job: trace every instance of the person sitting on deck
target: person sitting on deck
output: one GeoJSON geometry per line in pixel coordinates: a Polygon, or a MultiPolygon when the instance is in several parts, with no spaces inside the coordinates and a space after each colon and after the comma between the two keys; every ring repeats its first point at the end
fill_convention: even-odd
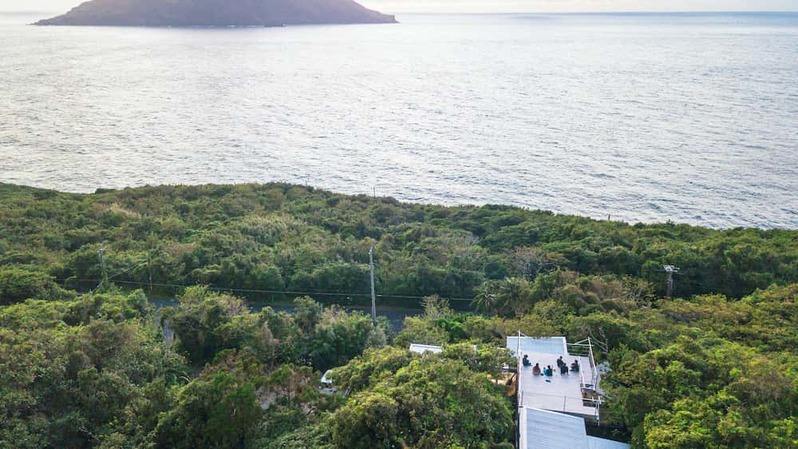
{"type": "Polygon", "coordinates": [[[557,366],[561,369],[563,369],[561,368],[567,364],[563,361],[563,360],[562,356],[560,356],[557,360],[557,366]]]}
{"type": "Polygon", "coordinates": [[[545,376],[549,376],[549,377],[553,375],[553,368],[549,364],[544,370],[543,372],[545,376]]]}
{"type": "Polygon", "coordinates": [[[580,367],[579,364],[578,360],[574,360],[574,362],[572,363],[570,368],[572,372],[579,372],[580,367]]]}
{"type": "Polygon", "coordinates": [[[525,354],[523,357],[522,362],[523,366],[526,367],[531,366],[531,363],[528,358],[528,355],[525,354]]]}
{"type": "Polygon", "coordinates": [[[561,375],[569,374],[568,373],[569,370],[567,364],[564,362],[559,366],[561,375]]]}
{"type": "Polygon", "coordinates": [[[532,371],[533,375],[540,375],[541,373],[541,369],[539,365],[539,363],[536,363],[533,368],[532,371]]]}

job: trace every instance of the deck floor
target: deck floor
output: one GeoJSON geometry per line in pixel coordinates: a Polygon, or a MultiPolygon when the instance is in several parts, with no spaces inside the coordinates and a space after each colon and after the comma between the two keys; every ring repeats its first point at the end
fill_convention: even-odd
{"type": "Polygon", "coordinates": [[[519,406],[567,413],[593,419],[597,413],[596,407],[583,404],[582,386],[594,384],[592,366],[588,357],[573,355],[569,353],[567,342],[564,337],[531,338],[527,337],[507,337],[507,346],[516,357],[518,362],[518,388],[519,406]],[[580,371],[561,374],[556,362],[560,355],[569,367],[575,359],[579,361],[580,371]],[[553,367],[553,376],[532,375],[533,367],[537,363],[542,369],[549,365],[553,367]],[[521,361],[525,354],[532,365],[525,367],[521,361]]]}
{"type": "Polygon", "coordinates": [[[541,367],[552,365],[554,372],[553,376],[534,375],[532,366],[528,367],[519,364],[519,406],[574,414],[586,417],[594,417],[596,413],[596,407],[584,406],[582,392],[582,376],[591,380],[592,374],[589,361],[586,357],[564,356],[563,360],[569,365],[574,359],[578,359],[580,364],[580,372],[570,372],[566,374],[560,374],[556,361],[559,356],[550,354],[532,353],[526,353],[532,365],[539,363],[541,367]]]}
{"type": "Polygon", "coordinates": [[[585,419],[597,419],[598,408],[584,404],[582,387],[586,384],[597,390],[599,385],[590,385],[597,382],[599,371],[595,378],[589,357],[571,355],[568,350],[569,346],[564,337],[535,338],[525,337],[507,337],[507,346],[516,358],[518,366],[517,388],[519,411],[519,448],[526,449],[629,449],[628,444],[587,436],[585,426],[585,419]],[[574,359],[579,361],[580,371],[561,374],[556,362],[561,355],[569,368],[574,359]],[[554,372],[552,376],[537,375],[533,374],[533,366],[537,363],[542,369],[551,364],[554,372]],[[522,359],[525,354],[532,365],[523,367],[522,359]]]}

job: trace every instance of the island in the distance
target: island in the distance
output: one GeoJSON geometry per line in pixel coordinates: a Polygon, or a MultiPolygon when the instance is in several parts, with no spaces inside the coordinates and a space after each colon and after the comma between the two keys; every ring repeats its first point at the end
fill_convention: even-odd
{"type": "Polygon", "coordinates": [[[91,0],[80,5],[63,15],[39,21],[34,25],[80,26],[129,26],[152,27],[258,27],[311,24],[396,23],[395,17],[368,9],[352,0],[133,0],[91,0]]]}

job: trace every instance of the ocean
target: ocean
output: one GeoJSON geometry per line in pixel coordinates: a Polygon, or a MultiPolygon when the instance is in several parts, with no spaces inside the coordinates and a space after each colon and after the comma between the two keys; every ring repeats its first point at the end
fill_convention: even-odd
{"type": "Polygon", "coordinates": [[[281,28],[219,29],[54,28],[24,25],[44,16],[1,15],[0,25],[0,181],[77,192],[146,185],[285,181],[349,193],[389,196],[405,201],[454,205],[496,203],[635,223],[669,221],[715,227],[798,228],[798,14],[399,15],[397,25],[298,26],[281,28]]]}

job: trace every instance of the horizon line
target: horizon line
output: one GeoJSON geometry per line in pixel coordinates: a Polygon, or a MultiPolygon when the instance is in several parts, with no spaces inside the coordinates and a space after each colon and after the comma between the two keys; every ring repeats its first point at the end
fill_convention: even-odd
{"type": "MultiPolygon", "coordinates": [[[[453,11],[405,11],[404,14],[449,15],[454,14],[562,14],[721,14],[738,13],[767,14],[798,14],[798,9],[793,10],[595,10],[573,11],[497,11],[493,12],[453,11]]],[[[41,14],[45,13],[49,14],[56,13],[61,10],[0,10],[0,14],[11,14],[26,15],[41,14]]]]}
{"type": "Polygon", "coordinates": [[[597,10],[575,11],[519,11],[485,12],[471,12],[467,11],[459,12],[442,12],[420,11],[408,11],[395,14],[452,15],[474,14],[485,15],[522,14],[533,14],[548,15],[559,14],[563,15],[576,14],[798,14],[798,9],[794,10],[717,10],[695,11],[667,10],[663,11],[645,10],[597,10]]]}

